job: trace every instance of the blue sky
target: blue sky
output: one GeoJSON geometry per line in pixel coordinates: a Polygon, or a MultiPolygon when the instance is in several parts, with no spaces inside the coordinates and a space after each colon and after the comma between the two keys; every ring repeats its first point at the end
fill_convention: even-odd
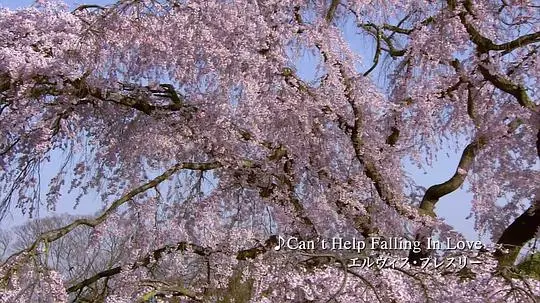
{"type": "MultiPolygon", "coordinates": [[[[442,198],[437,205],[436,212],[440,217],[445,218],[446,222],[453,226],[459,231],[465,234],[468,239],[476,239],[477,237],[473,229],[473,222],[464,218],[469,215],[471,207],[470,202],[473,196],[461,189],[442,198]]],[[[438,161],[435,162],[433,168],[426,173],[409,164],[405,163],[405,168],[416,181],[420,185],[426,187],[443,182],[452,176],[458,164],[460,155],[448,150],[442,150],[438,156],[438,161]]],[[[94,212],[99,209],[102,205],[98,195],[91,195],[82,201],[82,205],[77,210],[73,210],[73,206],[75,195],[64,195],[61,203],[57,208],[58,213],[67,213],[89,214],[94,212]]],[[[355,28],[346,28],[346,34],[347,38],[355,50],[361,53],[366,58],[366,65],[370,65],[373,52],[369,44],[361,40],[359,35],[355,35],[355,28]]],[[[308,79],[314,72],[313,67],[313,58],[306,57],[298,62],[297,67],[301,76],[308,79]]],[[[25,219],[18,210],[14,210],[0,223],[0,227],[11,226],[22,223],[25,219]]],[[[15,9],[31,5],[36,1],[26,0],[0,0],[0,7],[5,7],[15,9]]],[[[104,0],[95,0],[91,1],[65,1],[72,8],[82,4],[98,4],[103,5],[112,2],[104,0]]],[[[51,174],[46,172],[55,172],[60,163],[52,163],[45,166],[43,170],[45,173],[43,184],[48,184],[51,174]]],[[[46,215],[45,211],[41,210],[41,216],[46,215]]],[[[52,159],[61,159],[61,157],[52,157],[52,159]]],[[[463,141],[463,149],[467,143],[463,141]]],[[[372,73],[376,77],[377,73],[372,73]]]]}
{"type": "MultiPolygon", "coordinates": [[[[35,0],[0,0],[0,7],[6,7],[12,9],[14,9],[29,6],[36,2],[35,0]]],[[[76,7],[82,4],[99,4],[103,5],[104,4],[111,3],[111,1],[103,0],[99,0],[87,1],[79,0],[77,1],[63,1],[67,4],[71,6],[69,7],[76,7]]]]}
{"type": "Polygon", "coordinates": [[[12,9],[18,8],[20,7],[24,7],[32,4],[35,1],[25,0],[0,0],[0,7],[6,7],[12,9]]]}

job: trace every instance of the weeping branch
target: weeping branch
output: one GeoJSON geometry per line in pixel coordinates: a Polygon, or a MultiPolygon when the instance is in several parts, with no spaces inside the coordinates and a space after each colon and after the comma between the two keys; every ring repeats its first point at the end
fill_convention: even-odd
{"type": "MultiPolygon", "coordinates": [[[[338,126],[350,137],[352,141],[360,161],[363,166],[367,176],[377,184],[375,186],[379,194],[388,205],[394,207],[400,213],[404,215],[413,216],[408,211],[403,208],[397,203],[394,202],[389,186],[385,184],[383,176],[379,173],[374,165],[370,161],[366,162],[362,149],[361,132],[361,125],[362,121],[360,117],[361,111],[354,105],[355,122],[354,126],[350,125],[342,116],[338,115],[338,126]]],[[[302,93],[306,93],[313,98],[317,97],[311,92],[311,88],[299,78],[291,71],[287,69],[283,74],[288,84],[297,89],[302,93]],[[292,77],[294,81],[287,80],[292,77]]],[[[363,214],[359,214],[356,211],[352,218],[355,223],[355,227],[362,235],[368,235],[373,232],[369,215],[363,214]]],[[[350,83],[347,77],[343,77],[347,88],[346,96],[352,103],[352,92],[350,83]]],[[[346,205],[340,201],[336,201],[336,206],[339,212],[343,214],[350,214],[346,209],[346,205]]],[[[399,134],[399,130],[395,127],[389,139],[391,143],[397,141],[399,134]]],[[[325,113],[333,113],[329,107],[325,107],[321,110],[325,113]]],[[[327,58],[326,53],[319,48],[324,58],[327,58]]],[[[295,206],[295,210],[299,211],[296,206],[294,197],[292,200],[295,206]]]]}
{"type": "Polygon", "coordinates": [[[180,170],[184,169],[205,171],[215,169],[221,167],[221,164],[217,162],[197,163],[183,162],[185,163],[179,163],[168,169],[162,174],[150,181],[132,190],[111,204],[102,214],[95,218],[91,219],[87,219],[85,218],[76,220],[70,224],[63,227],[46,232],[40,235],[38,239],[28,248],[13,255],[5,261],[4,265],[10,261],[11,259],[24,253],[28,253],[31,254],[35,252],[41,243],[48,244],[57,240],[69,233],[79,226],[84,226],[95,227],[103,222],[122,205],[129,201],[139,194],[156,187],[161,183],[169,178],[180,170]]]}
{"type": "MultiPolygon", "coordinates": [[[[176,252],[184,252],[189,251],[201,256],[208,256],[211,252],[207,249],[197,245],[185,242],[180,242],[175,245],[168,245],[155,250],[130,266],[125,266],[124,269],[134,270],[141,267],[145,267],[149,265],[153,262],[157,262],[163,257],[168,254],[176,252]]],[[[95,283],[100,279],[113,276],[119,274],[122,270],[123,266],[119,266],[100,272],[66,289],[68,293],[76,292],[95,283]]]]}
{"type": "Polygon", "coordinates": [[[407,209],[396,199],[393,191],[390,186],[384,181],[386,180],[375,165],[376,161],[364,153],[364,142],[362,136],[363,118],[361,108],[354,102],[353,90],[349,79],[342,68],[340,69],[345,88],[345,96],[348,100],[352,108],[354,118],[354,122],[351,133],[351,139],[356,158],[362,166],[365,174],[373,183],[379,197],[389,206],[395,209],[400,214],[410,219],[414,219],[416,214],[407,209]]]}
{"type": "MultiPolygon", "coordinates": [[[[511,266],[515,261],[522,247],[533,238],[540,225],[540,202],[537,198],[528,209],[517,218],[504,230],[497,243],[502,245],[502,250],[497,251],[496,256],[501,266],[511,266]],[[508,249],[508,253],[502,253],[508,249]]],[[[468,20],[469,15],[476,18],[474,11],[474,3],[470,0],[466,0],[462,3],[465,9],[457,15],[467,32],[471,41],[475,44],[478,54],[486,54],[490,51],[502,51],[502,55],[507,54],[518,48],[531,44],[540,42],[540,32],[524,35],[506,43],[496,44],[490,39],[482,35],[468,20]]],[[[462,184],[469,166],[474,159],[475,155],[485,142],[478,141],[469,144],[463,153],[458,169],[452,178],[445,182],[431,187],[427,190],[421,204],[421,209],[431,216],[435,215],[433,210],[436,202],[444,195],[456,189],[462,184]],[[459,173],[460,169],[464,174],[459,173]]],[[[506,76],[499,74],[490,70],[489,56],[479,64],[478,68],[484,79],[490,82],[493,86],[515,98],[519,105],[529,110],[538,118],[539,110],[538,106],[528,95],[526,87],[513,81],[506,77],[511,75],[516,68],[509,70],[506,76]]],[[[469,96],[468,101],[468,114],[475,122],[476,118],[472,101],[475,95],[474,86],[466,79],[469,96]]],[[[522,123],[520,119],[516,119],[509,124],[509,132],[513,131],[522,123]]],[[[540,131],[537,131],[537,140],[536,144],[537,152],[540,159],[540,131]]],[[[457,9],[457,2],[453,0],[448,0],[448,7],[452,10],[457,9]]],[[[460,66],[459,61],[455,60],[452,64],[458,73],[460,66]]],[[[536,48],[526,56],[524,60],[536,52],[536,48]]]]}
{"type": "MultiPolygon", "coordinates": [[[[154,88],[126,83],[117,83],[122,86],[120,90],[115,89],[109,90],[100,88],[89,84],[87,80],[88,73],[77,79],[72,80],[59,75],[60,80],[52,80],[47,77],[37,75],[32,79],[36,82],[30,93],[32,97],[51,96],[56,96],[61,95],[74,97],[86,103],[93,103],[87,99],[94,99],[117,104],[135,109],[149,115],[156,111],[180,112],[189,113],[197,111],[197,108],[185,102],[184,97],[175,89],[173,85],[165,83],[158,86],[161,88],[154,88]],[[168,104],[151,103],[152,98],[165,98],[172,101],[168,104]],[[63,89],[58,89],[59,84],[58,81],[62,81],[63,89]],[[108,91],[119,91],[115,93],[111,93],[108,91]]],[[[17,80],[12,78],[9,74],[0,74],[0,93],[5,93],[14,88],[12,82],[17,80]]]]}
{"type": "Polygon", "coordinates": [[[104,10],[107,8],[102,6],[93,4],[87,4],[85,5],[81,5],[76,8],[75,8],[73,12],[81,11],[86,10],[94,9],[99,10],[104,10]]]}
{"type": "MultiPolygon", "coordinates": [[[[436,216],[434,209],[436,204],[440,198],[455,191],[463,184],[470,169],[478,153],[488,142],[488,138],[484,136],[480,136],[468,144],[462,153],[457,169],[451,178],[442,183],[434,185],[428,188],[423,197],[419,209],[422,214],[435,218],[436,216]]],[[[423,228],[415,234],[416,240],[421,241],[423,246],[420,252],[409,251],[409,261],[413,265],[418,266],[421,264],[420,259],[427,257],[430,253],[425,246],[427,239],[433,232],[431,228],[423,228]]],[[[508,126],[507,134],[514,132],[522,123],[520,119],[514,119],[508,126]]]]}
{"type": "MultiPolygon", "coordinates": [[[[160,260],[168,254],[180,252],[180,253],[191,252],[197,255],[205,257],[221,251],[213,251],[207,248],[194,244],[183,241],[173,244],[164,246],[149,253],[144,257],[130,266],[118,266],[98,273],[78,283],[67,288],[67,292],[70,293],[80,291],[103,278],[107,278],[118,274],[124,269],[134,270],[142,267],[146,267],[151,264],[160,260]]],[[[260,255],[265,253],[273,249],[278,244],[278,240],[276,236],[271,236],[264,243],[248,249],[242,250],[236,253],[236,258],[239,260],[243,260],[254,259],[260,255]]]]}
{"type": "MultiPolygon", "coordinates": [[[[487,53],[490,51],[502,51],[509,52],[515,49],[534,43],[540,42],[540,32],[536,32],[531,34],[525,35],[506,43],[496,44],[491,40],[480,33],[467,19],[467,14],[472,14],[473,3],[469,0],[465,0],[464,4],[467,10],[459,14],[460,20],[469,35],[470,39],[476,46],[479,53],[487,53]]],[[[523,85],[515,83],[501,75],[498,75],[491,72],[487,66],[489,63],[487,59],[484,59],[482,64],[478,65],[479,70],[486,80],[490,82],[499,89],[513,96],[518,102],[522,106],[534,112],[538,112],[538,107],[531,99],[528,95],[526,89],[523,85]]],[[[455,4],[451,6],[449,0],[449,6],[455,8],[455,4]]]]}
{"type": "MultiPolygon", "coordinates": [[[[509,266],[513,265],[524,245],[535,237],[536,232],[540,227],[540,191],[538,192],[533,204],[517,218],[504,230],[497,243],[501,245],[502,250],[497,250],[495,255],[499,261],[499,266],[509,266]]],[[[536,147],[538,156],[540,159],[540,130],[538,130],[537,135],[536,147]]]]}

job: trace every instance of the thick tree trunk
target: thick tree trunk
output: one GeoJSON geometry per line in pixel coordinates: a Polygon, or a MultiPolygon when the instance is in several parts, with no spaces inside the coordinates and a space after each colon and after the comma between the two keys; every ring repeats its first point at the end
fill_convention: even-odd
{"type": "Polygon", "coordinates": [[[536,202],[510,224],[504,231],[496,244],[501,244],[503,249],[508,251],[508,253],[503,253],[501,249],[496,252],[496,256],[499,260],[499,264],[502,266],[512,265],[515,261],[520,251],[525,244],[532,239],[533,239],[540,225],[540,195],[537,195],[536,202]]]}

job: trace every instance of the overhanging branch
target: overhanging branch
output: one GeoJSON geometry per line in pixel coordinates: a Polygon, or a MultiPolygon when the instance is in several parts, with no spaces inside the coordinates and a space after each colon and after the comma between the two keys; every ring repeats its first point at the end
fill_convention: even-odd
{"type": "Polygon", "coordinates": [[[41,243],[46,243],[48,244],[57,240],[72,231],[79,226],[87,226],[94,227],[105,221],[108,217],[122,205],[136,196],[152,188],[154,188],[180,170],[184,169],[205,171],[215,169],[221,167],[220,162],[196,163],[185,162],[183,163],[179,163],[170,168],[160,175],[152,180],[132,190],[111,204],[102,214],[95,218],[91,219],[80,219],[76,220],[70,224],[60,228],[43,233],[39,237],[30,247],[13,255],[5,261],[4,265],[11,259],[23,253],[32,253],[38,248],[41,243]]]}
{"type": "Polygon", "coordinates": [[[426,214],[435,217],[436,215],[434,211],[435,204],[439,201],[440,198],[458,189],[463,183],[468,172],[471,167],[478,152],[487,142],[486,137],[481,136],[467,145],[463,152],[456,170],[453,176],[445,182],[431,186],[425,193],[420,205],[420,209],[426,214]]]}
{"type": "MultiPolygon", "coordinates": [[[[149,253],[143,258],[128,267],[130,271],[138,268],[147,266],[154,262],[158,261],[166,255],[177,252],[183,253],[188,251],[200,256],[206,256],[220,251],[213,251],[198,245],[183,241],[178,243],[164,246],[149,253]]],[[[278,240],[276,236],[271,236],[264,243],[248,249],[242,250],[236,253],[237,260],[244,260],[253,259],[273,249],[278,244],[278,240]]],[[[103,278],[110,277],[119,274],[122,270],[122,266],[119,266],[100,272],[66,289],[68,293],[79,291],[93,284],[103,278]]]]}
{"type": "Polygon", "coordinates": [[[494,86],[503,91],[513,96],[518,102],[522,106],[530,110],[534,111],[538,111],[537,106],[530,98],[528,95],[525,87],[521,85],[516,84],[511,81],[503,76],[494,74],[490,72],[488,68],[483,64],[478,65],[479,70],[486,80],[490,81],[494,86]]]}
{"type": "MultiPolygon", "coordinates": [[[[477,47],[479,52],[484,53],[491,51],[505,51],[505,53],[511,52],[513,50],[533,43],[540,42],[540,32],[536,32],[521,36],[511,41],[505,43],[497,44],[490,39],[482,35],[467,19],[467,15],[477,18],[476,14],[474,12],[474,3],[470,0],[464,0],[463,4],[465,11],[460,12],[458,15],[462,24],[463,24],[471,40],[477,47]]],[[[456,4],[454,0],[448,0],[449,9],[456,10],[456,4]]]]}

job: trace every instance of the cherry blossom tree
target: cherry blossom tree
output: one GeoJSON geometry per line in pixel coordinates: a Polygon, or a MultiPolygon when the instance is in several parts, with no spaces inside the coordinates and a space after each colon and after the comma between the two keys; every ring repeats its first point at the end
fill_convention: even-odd
{"type": "MultiPolygon", "coordinates": [[[[99,191],[103,209],[97,216],[79,219],[42,233],[0,265],[0,302],[528,302],[538,302],[540,295],[536,254],[521,263],[520,253],[539,236],[540,212],[535,211],[540,202],[540,140],[539,91],[540,4],[525,0],[437,1],[244,1],[213,1],[122,0],[107,6],[83,5],[72,11],[60,3],[40,1],[33,7],[17,10],[0,9],[0,214],[15,206],[30,216],[43,205],[53,211],[64,192],[77,193],[74,206],[93,190],[99,191]],[[416,260],[445,257],[425,247],[429,238],[464,240],[462,236],[436,216],[435,208],[439,199],[465,186],[473,193],[472,207],[476,230],[491,235],[498,248],[458,252],[475,261],[457,271],[421,268],[416,260]],[[308,247],[275,250],[283,237],[311,243],[337,237],[367,241],[375,237],[416,239],[422,243],[421,252],[404,250],[392,252],[409,260],[406,267],[373,266],[361,268],[350,266],[351,252],[308,247]],[[90,255],[110,234],[122,240],[123,253],[104,269],[73,280],[51,260],[52,244],[88,230],[90,242],[80,244],[90,255]],[[450,147],[462,153],[459,164],[445,182],[421,190],[403,167],[404,161],[412,161],[429,173],[437,169],[432,163],[437,152],[450,147]],[[60,151],[66,156],[41,199],[41,168],[60,151]],[[315,58],[316,75],[311,79],[301,76],[294,62],[307,54],[315,58]],[[368,58],[357,52],[344,32],[352,26],[374,56],[368,58]]],[[[377,249],[357,252],[360,261],[383,254],[377,249]]]]}

